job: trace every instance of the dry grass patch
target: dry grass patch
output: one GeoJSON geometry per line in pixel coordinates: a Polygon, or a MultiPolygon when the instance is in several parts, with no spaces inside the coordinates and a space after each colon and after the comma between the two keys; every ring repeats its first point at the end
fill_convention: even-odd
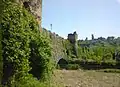
{"type": "Polygon", "coordinates": [[[54,73],[54,84],[56,84],[56,87],[120,87],[120,73],[110,73],[98,72],[90,70],[91,71],[86,70],[88,71],[78,70],[56,70],[54,73]],[[57,86],[58,85],[60,86],[57,86]]]}

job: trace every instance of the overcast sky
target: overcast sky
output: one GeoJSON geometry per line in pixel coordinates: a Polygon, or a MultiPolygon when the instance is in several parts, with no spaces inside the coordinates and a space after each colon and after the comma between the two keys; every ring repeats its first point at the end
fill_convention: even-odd
{"type": "Polygon", "coordinates": [[[54,25],[53,26],[52,32],[55,32],[61,36],[65,38],[66,38],[68,33],[71,33],[75,31],[79,34],[79,39],[85,39],[87,36],[89,40],[90,38],[91,40],[91,34],[95,34],[94,35],[96,38],[102,36],[104,37],[111,36],[119,37],[120,35],[120,0],[43,0],[42,17],[42,27],[46,28],[46,29],[50,30],[50,24],[54,25]]]}

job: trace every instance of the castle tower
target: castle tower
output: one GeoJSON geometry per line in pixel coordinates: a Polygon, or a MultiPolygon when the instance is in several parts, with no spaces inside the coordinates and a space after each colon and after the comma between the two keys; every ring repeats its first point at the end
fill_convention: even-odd
{"type": "Polygon", "coordinates": [[[77,41],[78,37],[78,33],[77,35],[76,30],[73,34],[69,33],[71,34],[68,34],[68,40],[71,41],[69,42],[73,44],[74,48],[74,51],[77,58],[78,55],[78,50],[77,52],[78,48],[77,41]]]}
{"type": "Polygon", "coordinates": [[[68,34],[68,40],[72,43],[76,43],[77,41],[78,36],[76,32],[76,30],[73,34],[69,33],[71,34],[68,34]]]}
{"type": "Polygon", "coordinates": [[[16,2],[22,4],[30,13],[34,15],[38,23],[39,27],[39,29],[43,29],[41,27],[41,23],[42,19],[41,21],[42,17],[42,0],[15,0],[16,2]]]}

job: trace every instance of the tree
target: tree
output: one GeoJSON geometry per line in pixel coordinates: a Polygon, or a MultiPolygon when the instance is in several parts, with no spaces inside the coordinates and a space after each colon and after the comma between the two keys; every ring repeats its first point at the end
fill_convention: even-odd
{"type": "Polygon", "coordinates": [[[92,33],[92,40],[94,40],[94,35],[92,33]]]}
{"type": "Polygon", "coordinates": [[[88,37],[86,37],[85,41],[88,41],[88,37]]]}

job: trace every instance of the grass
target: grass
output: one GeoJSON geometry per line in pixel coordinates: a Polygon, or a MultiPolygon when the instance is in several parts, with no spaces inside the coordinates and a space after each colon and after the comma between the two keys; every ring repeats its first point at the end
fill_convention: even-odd
{"type": "MultiPolygon", "coordinates": [[[[54,73],[52,81],[46,82],[47,83],[42,83],[38,81],[34,80],[36,79],[31,78],[27,84],[19,84],[19,86],[17,87],[120,87],[120,73],[115,73],[111,72],[112,70],[111,70],[106,69],[97,71],[93,70],[55,70],[54,73]],[[103,72],[105,71],[110,71],[109,73],[103,72]]],[[[115,70],[118,71],[120,70],[115,70]]]]}
{"type": "Polygon", "coordinates": [[[120,87],[120,73],[110,73],[100,72],[92,70],[84,70],[86,71],[82,70],[56,70],[54,73],[53,82],[55,86],[56,84],[56,87],[120,87]]]}

